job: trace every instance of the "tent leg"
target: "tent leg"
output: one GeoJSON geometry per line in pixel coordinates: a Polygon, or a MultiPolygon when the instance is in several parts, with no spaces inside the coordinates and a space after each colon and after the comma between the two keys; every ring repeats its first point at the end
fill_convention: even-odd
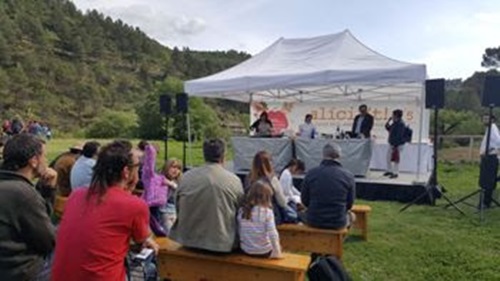
{"type": "Polygon", "coordinates": [[[422,149],[422,136],[423,130],[424,114],[425,106],[424,108],[425,98],[425,82],[424,82],[421,88],[420,107],[420,113],[419,132],[418,136],[417,161],[417,173],[416,178],[417,182],[420,181],[421,169],[421,163],[422,159],[421,155],[422,149]]]}

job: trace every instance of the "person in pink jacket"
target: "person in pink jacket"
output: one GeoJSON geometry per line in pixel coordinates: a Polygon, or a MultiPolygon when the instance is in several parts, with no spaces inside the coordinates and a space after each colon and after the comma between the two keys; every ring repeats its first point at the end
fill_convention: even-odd
{"type": "Polygon", "coordinates": [[[155,235],[160,236],[166,236],[166,231],[162,225],[162,221],[160,208],[166,205],[167,202],[168,192],[167,180],[165,176],[156,172],[155,168],[156,164],[157,150],[152,144],[148,144],[145,148],[141,178],[142,183],[144,187],[144,192],[142,197],[146,202],[150,209],[150,226],[155,235]]]}

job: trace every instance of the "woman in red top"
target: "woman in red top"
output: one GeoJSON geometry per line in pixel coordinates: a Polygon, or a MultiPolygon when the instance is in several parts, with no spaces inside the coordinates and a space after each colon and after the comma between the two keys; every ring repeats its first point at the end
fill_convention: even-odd
{"type": "Polygon", "coordinates": [[[149,236],[149,210],[144,201],[132,195],[131,191],[138,181],[138,171],[139,161],[137,153],[133,152],[131,142],[123,141],[116,141],[102,148],[98,156],[91,185],[88,189],[80,189],[73,192],[66,204],[63,217],[57,233],[55,258],[52,270],[52,280],[93,281],[121,281],[125,280],[126,272],[124,265],[124,261],[129,248],[130,239],[147,247],[153,248],[157,252],[159,246],[149,236]]]}

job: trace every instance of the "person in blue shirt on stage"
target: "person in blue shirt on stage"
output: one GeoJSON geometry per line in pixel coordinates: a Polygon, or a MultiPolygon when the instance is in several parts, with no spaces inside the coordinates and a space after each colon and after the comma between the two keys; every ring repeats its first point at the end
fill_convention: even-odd
{"type": "Polygon", "coordinates": [[[311,114],[307,114],[305,117],[305,123],[301,124],[299,127],[299,132],[298,134],[300,137],[314,139],[317,133],[317,131],[315,125],[313,124],[312,123],[313,116],[311,114]]]}
{"type": "Polygon", "coordinates": [[[355,116],[355,118],[352,126],[351,135],[352,138],[370,138],[372,129],[374,124],[374,117],[370,114],[368,112],[367,105],[363,104],[359,106],[359,114],[355,116]]]}

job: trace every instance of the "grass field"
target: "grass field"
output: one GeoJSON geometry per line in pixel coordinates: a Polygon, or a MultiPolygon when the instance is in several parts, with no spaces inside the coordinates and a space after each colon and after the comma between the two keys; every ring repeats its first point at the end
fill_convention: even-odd
{"type": "MultiPolygon", "coordinates": [[[[487,210],[485,214],[486,221],[479,226],[478,216],[472,208],[462,205],[461,207],[469,216],[463,216],[453,209],[442,209],[447,201],[439,199],[436,206],[414,206],[403,213],[398,213],[403,204],[391,202],[357,200],[357,203],[368,204],[374,208],[369,220],[370,231],[368,243],[351,237],[345,244],[344,263],[354,280],[500,280],[500,209],[487,210]]],[[[457,199],[476,189],[479,171],[477,164],[444,164],[439,167],[439,181],[449,191],[445,194],[452,199],[457,199]]],[[[48,143],[49,159],[64,151],[78,140],[55,140],[48,143]]],[[[178,143],[169,143],[169,155],[182,158],[182,145],[178,143]]],[[[198,143],[193,150],[193,164],[203,163],[201,149],[198,143]]],[[[476,204],[479,198],[475,197],[470,202],[476,204]]],[[[159,159],[164,159],[160,154],[159,159]]]]}

